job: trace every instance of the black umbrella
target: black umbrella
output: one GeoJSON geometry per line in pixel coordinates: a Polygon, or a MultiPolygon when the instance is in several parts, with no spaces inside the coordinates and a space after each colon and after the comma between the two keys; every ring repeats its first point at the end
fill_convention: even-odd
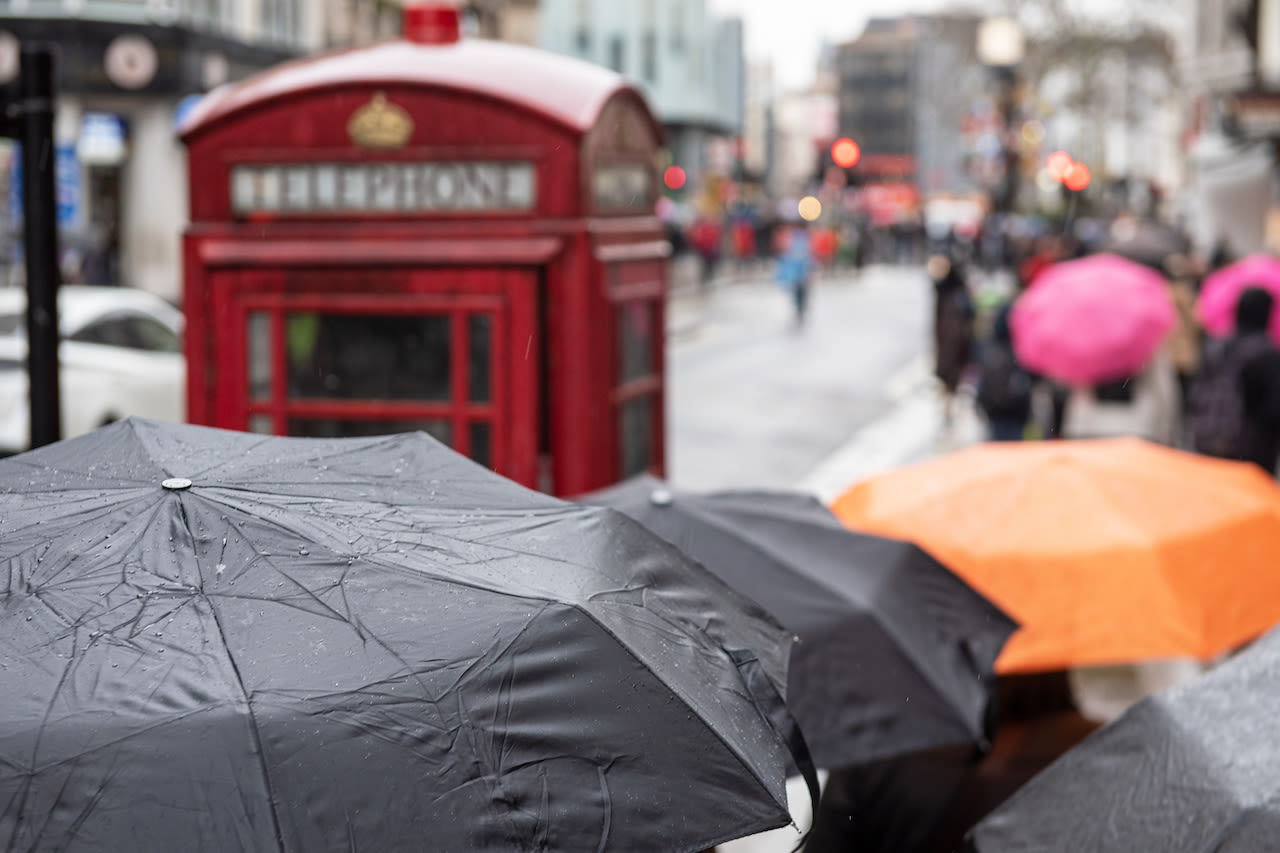
{"type": "Polygon", "coordinates": [[[734,588],[759,602],[799,638],[792,652],[787,700],[820,767],[837,768],[946,744],[983,743],[988,737],[988,709],[995,690],[994,661],[1016,624],[919,547],[906,542],[851,532],[812,496],[783,492],[724,492],[705,494],[677,493],[658,480],[643,476],[582,498],[627,513],[699,561],[734,588]]]}
{"type": "Polygon", "coordinates": [[[132,420],[0,462],[0,567],[8,574],[0,612],[0,841],[9,850],[175,850],[690,851],[789,822],[785,789],[787,748],[766,714],[777,714],[789,643],[774,622],[673,549],[619,514],[562,502],[524,489],[464,459],[422,434],[335,440],[288,439],[132,420]]]}
{"type": "Polygon", "coordinates": [[[1167,274],[1166,263],[1172,256],[1184,254],[1189,250],[1186,238],[1175,229],[1151,221],[1140,221],[1113,227],[1108,235],[1098,246],[1098,251],[1112,253],[1153,268],[1167,274]]]}
{"type": "Polygon", "coordinates": [[[970,850],[1117,853],[1158,850],[1164,853],[1253,853],[1280,849],[1280,651],[1280,631],[1273,631],[1248,651],[1193,682],[1147,698],[1050,765],[970,832],[970,850]]]}

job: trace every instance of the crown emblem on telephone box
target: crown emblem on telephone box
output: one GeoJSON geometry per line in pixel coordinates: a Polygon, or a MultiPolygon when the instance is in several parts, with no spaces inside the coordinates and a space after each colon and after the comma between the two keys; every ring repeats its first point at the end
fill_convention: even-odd
{"type": "Polygon", "coordinates": [[[370,102],[353,113],[348,124],[348,135],[357,146],[374,149],[399,149],[407,143],[414,129],[414,123],[408,112],[400,106],[388,102],[384,93],[378,91],[370,102]]]}

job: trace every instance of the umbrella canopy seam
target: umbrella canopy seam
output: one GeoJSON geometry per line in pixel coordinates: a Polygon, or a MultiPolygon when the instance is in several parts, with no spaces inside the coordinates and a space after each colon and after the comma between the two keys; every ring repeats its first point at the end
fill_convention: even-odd
{"type": "MultiPolygon", "coordinates": [[[[226,657],[234,675],[244,703],[254,747],[253,751],[262,773],[263,781],[267,793],[273,833],[278,850],[282,853],[286,850],[280,821],[276,806],[277,799],[272,778],[266,762],[266,753],[262,743],[254,709],[238,663],[233,653],[218,610],[209,599],[204,590],[200,589],[198,594],[209,603],[213,622],[218,631],[226,657]]],[[[183,527],[193,543],[197,540],[187,515],[184,495],[179,492],[163,495],[158,504],[163,504],[163,499],[171,497],[177,500],[183,527]]]]}

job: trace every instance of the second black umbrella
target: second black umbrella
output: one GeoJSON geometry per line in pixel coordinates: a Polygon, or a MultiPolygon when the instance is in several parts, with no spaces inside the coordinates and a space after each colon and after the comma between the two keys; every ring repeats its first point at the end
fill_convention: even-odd
{"type": "Polygon", "coordinates": [[[1016,624],[922,549],[910,543],[849,531],[813,496],[783,492],[725,492],[700,494],[678,492],[647,476],[586,496],[583,501],[619,509],[692,556],[734,588],[754,599],[796,635],[788,682],[788,700],[818,765],[834,769],[948,744],[985,743],[989,736],[989,708],[995,688],[994,661],[1016,624]]]}

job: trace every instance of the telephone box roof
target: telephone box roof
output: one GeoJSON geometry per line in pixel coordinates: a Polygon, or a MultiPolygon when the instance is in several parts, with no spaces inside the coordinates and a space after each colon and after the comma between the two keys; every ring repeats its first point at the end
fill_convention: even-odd
{"type": "MultiPolygon", "coordinates": [[[[593,127],[605,103],[619,92],[631,92],[644,99],[621,75],[596,65],[537,49],[482,39],[465,39],[451,44],[424,44],[399,39],[285,63],[240,82],[221,87],[200,100],[178,130],[185,141],[223,120],[276,99],[319,90],[360,86],[419,86],[475,93],[521,107],[582,134],[593,127]]],[[[650,113],[649,117],[661,139],[661,129],[650,113]]]]}

